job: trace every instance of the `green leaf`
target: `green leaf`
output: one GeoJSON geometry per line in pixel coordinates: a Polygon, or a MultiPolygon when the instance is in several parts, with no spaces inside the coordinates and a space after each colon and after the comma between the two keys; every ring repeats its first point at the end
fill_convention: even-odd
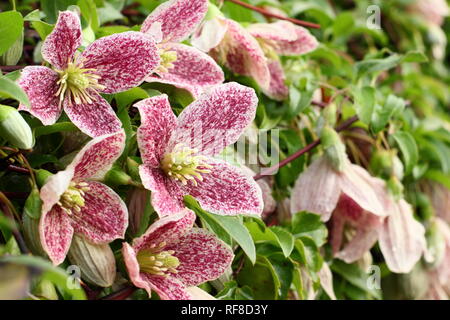
{"type": "Polygon", "coordinates": [[[279,296],[280,299],[286,299],[293,280],[294,265],[290,260],[285,258],[281,253],[277,253],[269,256],[268,258],[274,269],[276,273],[279,283],[280,283],[279,296]]]}
{"type": "Polygon", "coordinates": [[[396,96],[391,93],[387,98],[383,106],[377,105],[374,112],[371,125],[372,125],[372,129],[376,134],[380,131],[385,127],[392,117],[398,114],[403,110],[405,106],[405,102],[403,99],[396,96]]]}
{"type": "Polygon", "coordinates": [[[402,58],[399,54],[394,54],[386,58],[378,59],[369,59],[358,62],[355,65],[355,74],[357,78],[362,77],[363,75],[376,73],[377,72],[384,71],[390,69],[394,67],[400,63],[402,58]]]}
{"type": "Polygon", "coordinates": [[[405,174],[409,174],[417,163],[419,159],[419,154],[417,145],[415,140],[412,135],[408,132],[404,131],[397,131],[391,136],[396,142],[400,149],[404,160],[405,168],[405,174]]]}
{"type": "Polygon", "coordinates": [[[317,246],[317,247],[321,247],[326,241],[327,236],[328,232],[327,228],[321,220],[319,215],[303,211],[295,214],[292,219],[292,222],[291,226],[292,230],[292,234],[297,238],[304,236],[307,236],[313,239],[317,246]]]}
{"type": "Polygon", "coordinates": [[[46,19],[49,23],[53,24],[56,22],[58,15],[59,11],[64,11],[71,5],[76,5],[77,1],[78,0],[41,0],[40,2],[42,11],[46,14],[46,19]]]}
{"type": "Polygon", "coordinates": [[[35,133],[36,138],[40,136],[52,134],[57,132],[76,131],[79,129],[72,123],[70,122],[59,122],[52,125],[46,126],[44,126],[36,128],[35,133]]]}
{"type": "Polygon", "coordinates": [[[82,17],[86,20],[89,26],[91,27],[93,31],[97,30],[99,26],[99,20],[97,14],[97,10],[96,5],[94,0],[78,0],[77,5],[79,6],[81,13],[82,17]]]}
{"type": "Polygon", "coordinates": [[[256,259],[256,251],[254,243],[252,238],[249,232],[242,222],[238,216],[221,216],[209,213],[203,210],[196,201],[195,199],[189,196],[185,196],[185,202],[187,206],[196,212],[199,216],[210,224],[213,224],[222,228],[230,237],[236,241],[245,253],[252,263],[254,263],[256,259]]]}
{"type": "Polygon", "coordinates": [[[443,185],[447,188],[450,189],[450,176],[449,174],[445,174],[438,170],[430,169],[425,173],[424,177],[431,180],[435,181],[442,184],[443,185]]]}
{"type": "Polygon", "coordinates": [[[31,218],[36,220],[40,218],[41,214],[42,205],[42,201],[40,197],[40,193],[38,188],[34,187],[25,202],[24,209],[24,213],[28,215],[31,218]]]}
{"type": "Polygon", "coordinates": [[[71,281],[68,275],[60,268],[55,267],[49,262],[40,257],[34,256],[7,256],[0,259],[0,262],[11,263],[22,265],[35,268],[43,272],[41,277],[49,280],[57,286],[60,291],[64,294],[67,299],[76,300],[85,300],[86,296],[83,289],[69,286],[67,284],[71,281]]]}
{"type": "Polygon", "coordinates": [[[333,34],[335,38],[340,36],[349,34],[352,30],[354,26],[355,22],[355,18],[354,18],[352,13],[350,12],[341,12],[336,18],[333,25],[333,34]]]}
{"type": "Polygon", "coordinates": [[[417,51],[410,51],[406,53],[406,55],[402,58],[402,62],[412,62],[423,63],[428,62],[428,58],[427,57],[423,52],[417,51]]]}
{"type": "Polygon", "coordinates": [[[19,101],[21,103],[26,106],[30,107],[30,103],[28,97],[21,87],[19,86],[13,81],[5,77],[0,77],[0,94],[4,96],[12,98],[19,101]]]}
{"type": "Polygon", "coordinates": [[[295,240],[293,236],[287,231],[278,226],[274,226],[269,229],[270,230],[274,233],[281,248],[285,257],[289,257],[294,247],[294,242],[295,240]]]}
{"type": "Polygon", "coordinates": [[[355,104],[356,112],[358,116],[361,121],[368,125],[370,124],[375,107],[375,88],[366,86],[358,90],[357,88],[354,92],[355,104]]]}
{"type": "MultiPolygon", "coordinates": [[[[0,13],[0,55],[6,52],[16,41],[22,34],[23,30],[23,20],[22,16],[19,12],[15,11],[4,12],[0,13]]],[[[0,83],[0,88],[2,87],[0,83]]]]}

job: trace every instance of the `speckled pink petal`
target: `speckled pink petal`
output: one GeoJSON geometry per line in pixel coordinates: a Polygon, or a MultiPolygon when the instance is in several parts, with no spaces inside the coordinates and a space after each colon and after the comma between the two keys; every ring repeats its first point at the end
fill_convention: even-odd
{"type": "Polygon", "coordinates": [[[192,228],[196,218],[196,216],[190,209],[185,209],[173,214],[159,219],[151,225],[141,237],[134,239],[133,244],[133,248],[138,251],[152,245],[158,246],[160,243],[165,242],[167,247],[175,243],[192,228]]]}
{"type": "Polygon", "coordinates": [[[68,167],[69,168],[73,168],[74,174],[73,180],[77,180],[88,179],[101,180],[114,163],[122,153],[125,145],[125,134],[123,130],[117,132],[112,134],[97,137],[92,140],[83,147],[68,167]]]}
{"type": "Polygon", "coordinates": [[[291,198],[291,213],[294,214],[301,211],[307,211],[320,214],[323,221],[328,221],[339,200],[340,194],[339,177],[335,171],[332,168],[325,157],[321,157],[313,162],[299,177],[296,182],[292,191],[291,198]]]}
{"type": "Polygon", "coordinates": [[[324,262],[318,274],[320,280],[320,284],[323,289],[327,294],[331,300],[335,300],[337,299],[334,292],[333,283],[333,276],[330,268],[328,264],[329,263],[324,262]]]}
{"type": "Polygon", "coordinates": [[[222,83],[224,80],[224,75],[222,70],[211,57],[195,48],[182,44],[171,44],[164,46],[165,50],[175,51],[177,55],[177,59],[173,64],[175,65],[167,71],[169,72],[163,72],[158,75],[152,75],[146,78],[146,82],[158,82],[173,85],[176,87],[184,89],[190,92],[194,98],[197,98],[203,90],[214,85],[222,83]]]}
{"type": "Polygon", "coordinates": [[[72,209],[71,220],[72,225],[76,234],[81,234],[93,243],[108,243],[119,238],[123,238],[128,224],[128,212],[125,204],[120,197],[112,189],[101,183],[97,182],[89,181],[88,186],[90,190],[85,192],[85,204],[79,213],[72,209]]]}
{"type": "Polygon", "coordinates": [[[141,31],[145,33],[149,31],[154,23],[157,22],[161,23],[161,27],[163,35],[163,41],[168,42],[180,42],[188,37],[195,29],[204,17],[208,9],[208,0],[169,0],[156,8],[146,19],[142,24],[141,31]]]}
{"type": "Polygon", "coordinates": [[[177,279],[173,277],[169,277],[155,276],[147,274],[142,275],[147,278],[150,284],[152,289],[157,292],[161,300],[192,300],[192,297],[187,290],[187,288],[182,282],[177,279]]]}
{"type": "Polygon", "coordinates": [[[191,44],[198,49],[204,52],[208,52],[212,49],[219,45],[228,29],[226,22],[222,19],[213,18],[202,23],[196,32],[192,35],[191,40],[191,44]]]}
{"type": "Polygon", "coordinates": [[[300,26],[294,26],[297,35],[297,39],[292,41],[281,41],[283,40],[276,41],[276,45],[273,47],[278,54],[287,56],[305,54],[310,52],[316,49],[319,44],[317,40],[307,29],[300,26]]]}
{"type": "Polygon", "coordinates": [[[97,93],[93,91],[89,91],[93,99],[92,103],[85,103],[77,104],[71,103],[67,98],[64,102],[64,110],[72,122],[84,133],[92,137],[97,137],[103,135],[114,133],[120,130],[122,125],[120,121],[107,101],[97,93]]]}
{"type": "Polygon", "coordinates": [[[54,265],[59,265],[64,261],[71,243],[74,231],[70,223],[70,219],[67,213],[58,206],[56,205],[50,211],[42,213],[39,224],[39,229],[40,239],[42,247],[47,254],[54,265]]]}
{"type": "MultiPolygon", "coordinates": [[[[369,183],[370,176],[361,173],[362,170],[355,170],[356,165],[348,163],[343,171],[339,174],[340,178],[340,186],[342,191],[364,209],[376,215],[382,216],[386,216],[386,212],[382,201],[380,201],[381,196],[377,193],[378,189],[373,187],[372,183],[369,183]]],[[[376,180],[373,184],[377,184],[376,180]]]]}
{"type": "Polygon", "coordinates": [[[189,147],[198,149],[201,154],[206,155],[216,155],[222,151],[225,147],[236,142],[246,128],[254,118],[258,101],[257,97],[253,89],[233,82],[214,86],[183,110],[178,119],[178,125],[170,140],[169,149],[178,143],[183,143],[189,147]]]}
{"type": "Polygon", "coordinates": [[[62,70],[66,68],[68,64],[72,59],[77,49],[81,45],[82,39],[82,34],[80,20],[78,15],[71,11],[64,11],[59,13],[58,19],[54,29],[47,37],[42,45],[42,57],[56,68],[62,70]]]}
{"type": "Polygon", "coordinates": [[[136,287],[141,288],[147,291],[148,295],[151,296],[151,287],[148,278],[145,274],[140,272],[140,267],[137,259],[135,250],[127,243],[123,241],[122,254],[129,277],[131,281],[136,287]]]}
{"type": "Polygon", "coordinates": [[[59,99],[56,95],[58,88],[57,82],[58,80],[58,74],[49,68],[38,66],[32,66],[23,68],[18,84],[26,93],[31,104],[31,108],[21,104],[19,110],[27,111],[37,118],[45,125],[50,125],[56,122],[60,115],[63,108],[59,104],[59,99]]]}
{"type": "Polygon", "coordinates": [[[100,91],[103,93],[114,93],[127,90],[137,86],[142,83],[147,76],[159,65],[160,60],[155,41],[150,37],[138,32],[124,32],[101,38],[90,44],[77,60],[83,62],[84,68],[91,68],[95,69],[95,73],[100,76],[98,83],[106,87],[100,91]]]}
{"type": "Polygon", "coordinates": [[[192,299],[190,300],[217,300],[217,299],[204,290],[194,286],[195,287],[189,287],[185,290],[191,295],[192,299]]]}
{"type": "Polygon", "coordinates": [[[183,201],[184,193],[179,185],[164,174],[159,168],[156,169],[143,165],[139,167],[140,177],[145,188],[151,191],[151,199],[152,205],[160,217],[177,213],[185,207],[183,201]]]}
{"type": "Polygon", "coordinates": [[[141,125],[137,132],[137,139],[142,159],[145,165],[156,168],[159,167],[160,162],[165,150],[172,131],[176,126],[176,117],[171,108],[167,95],[163,94],[158,96],[153,97],[142,100],[134,105],[139,110],[141,117],[141,125]]]}
{"type": "Polygon", "coordinates": [[[270,73],[268,67],[266,58],[264,53],[257,41],[251,34],[238,23],[232,20],[224,19],[228,29],[223,39],[219,45],[211,51],[212,56],[228,67],[233,72],[243,75],[253,77],[260,87],[267,88],[270,83],[270,73]]]}
{"type": "Polygon", "coordinates": [[[49,177],[45,184],[44,184],[40,190],[40,197],[42,201],[42,214],[48,213],[59,200],[61,196],[67,189],[73,177],[73,172],[72,168],[67,170],[61,171],[49,177]]]}
{"type": "Polygon", "coordinates": [[[281,20],[273,23],[259,23],[251,24],[247,29],[253,37],[262,39],[269,45],[275,46],[278,41],[287,42],[294,41],[298,38],[296,30],[295,25],[290,22],[281,20]]]}
{"type": "Polygon", "coordinates": [[[391,214],[386,218],[380,233],[379,245],[387,264],[388,268],[395,273],[409,273],[417,262],[418,262],[426,248],[425,230],[422,224],[415,220],[411,206],[403,199],[396,203],[392,203],[396,210],[391,210],[391,214]]]}
{"type": "Polygon", "coordinates": [[[232,250],[222,241],[218,239],[215,235],[204,229],[193,228],[176,242],[166,247],[165,250],[175,250],[174,256],[179,259],[180,264],[177,269],[178,273],[172,276],[178,279],[187,286],[195,286],[207,281],[214,280],[224,273],[226,269],[230,266],[234,256],[232,250]]]}
{"type": "Polygon", "coordinates": [[[215,214],[224,215],[236,215],[240,214],[249,215],[261,215],[263,208],[263,201],[261,191],[257,184],[252,178],[247,176],[241,169],[234,167],[223,161],[214,159],[208,159],[208,163],[212,165],[211,173],[203,174],[203,180],[196,186],[189,182],[184,188],[186,192],[195,198],[199,202],[203,209],[215,214]]]}
{"type": "Polygon", "coordinates": [[[281,101],[287,99],[289,93],[289,89],[284,81],[286,80],[283,68],[279,60],[269,60],[268,65],[271,77],[270,82],[269,88],[266,89],[262,88],[262,91],[269,97],[275,100],[281,101]]]}

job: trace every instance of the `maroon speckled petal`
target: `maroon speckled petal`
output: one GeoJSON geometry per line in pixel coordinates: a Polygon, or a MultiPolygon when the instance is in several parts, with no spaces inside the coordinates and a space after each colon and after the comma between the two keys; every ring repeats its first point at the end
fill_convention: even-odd
{"type": "Polygon", "coordinates": [[[176,126],[176,117],[171,108],[167,95],[165,94],[142,100],[134,105],[139,110],[141,117],[141,125],[137,132],[137,139],[140,151],[144,164],[145,164],[151,167],[158,167],[165,150],[172,131],[176,126]]]}
{"type": "Polygon", "coordinates": [[[97,83],[106,87],[100,92],[107,93],[114,93],[126,90],[137,86],[142,83],[147,76],[158,66],[160,60],[156,44],[152,37],[147,36],[139,32],[124,32],[101,38],[91,43],[77,60],[83,63],[84,68],[91,68],[95,69],[95,73],[101,77],[97,83]]]}
{"type": "Polygon", "coordinates": [[[267,88],[270,83],[270,74],[267,63],[267,60],[263,51],[255,38],[245,29],[238,23],[232,20],[224,19],[228,29],[218,47],[214,48],[211,52],[212,56],[228,67],[231,71],[243,75],[253,77],[260,87],[267,88]]]}
{"type": "Polygon", "coordinates": [[[81,45],[82,39],[82,34],[80,20],[77,14],[71,11],[64,11],[59,13],[58,19],[54,29],[47,37],[44,42],[41,50],[43,58],[58,69],[62,70],[66,68],[68,64],[72,59],[77,49],[81,45]]]}
{"type": "Polygon", "coordinates": [[[146,19],[142,24],[141,31],[145,33],[149,31],[154,23],[157,22],[161,23],[161,27],[163,35],[163,41],[170,42],[180,42],[188,37],[195,29],[204,17],[208,9],[208,0],[169,0],[156,8],[146,19]]]}
{"type": "Polygon", "coordinates": [[[154,245],[158,246],[161,242],[165,242],[167,247],[177,242],[179,238],[186,234],[193,226],[196,216],[190,209],[185,209],[177,213],[162,218],[153,223],[141,237],[134,239],[133,244],[133,248],[138,251],[154,244],[154,245]]]}
{"type": "Polygon", "coordinates": [[[145,274],[140,272],[140,268],[137,259],[135,250],[127,243],[125,242],[123,243],[122,252],[123,258],[129,277],[131,281],[136,287],[141,288],[147,291],[148,295],[151,296],[151,286],[148,278],[145,274]]]}
{"type": "Polygon", "coordinates": [[[97,137],[92,140],[82,148],[68,167],[69,168],[73,169],[74,175],[73,179],[76,180],[88,179],[101,180],[114,163],[122,153],[125,145],[125,134],[123,130],[117,132],[112,134],[97,137]]]}
{"type": "Polygon", "coordinates": [[[222,83],[224,80],[224,75],[222,70],[210,56],[192,47],[182,44],[171,44],[164,46],[164,49],[177,52],[177,59],[173,64],[175,65],[167,71],[167,72],[149,76],[146,80],[148,82],[157,82],[169,84],[186,90],[190,92],[194,98],[197,98],[203,90],[214,85],[222,83]]]}
{"type": "Polygon", "coordinates": [[[50,212],[43,213],[40,219],[39,226],[40,239],[42,247],[47,254],[54,265],[59,265],[64,261],[71,243],[74,231],[71,225],[69,215],[56,204],[50,212]]]}
{"type": "Polygon", "coordinates": [[[178,127],[171,137],[169,145],[169,149],[178,143],[183,143],[189,147],[198,149],[201,154],[206,155],[216,155],[222,151],[225,147],[236,142],[245,129],[251,122],[254,119],[258,100],[256,95],[253,89],[233,82],[215,86],[196,100],[183,110],[178,119],[178,127]]]}
{"type": "Polygon", "coordinates": [[[123,238],[128,224],[128,212],[125,204],[119,196],[110,188],[100,183],[89,181],[88,184],[90,190],[85,192],[85,205],[81,208],[81,212],[72,211],[71,217],[72,225],[76,233],[81,234],[93,243],[107,243],[119,238],[123,238]]]}
{"type": "Polygon", "coordinates": [[[189,294],[186,287],[182,282],[177,279],[173,277],[169,277],[155,276],[147,274],[142,274],[142,278],[147,278],[150,284],[152,289],[157,292],[161,300],[192,300],[193,297],[189,294]]]}
{"type": "Polygon", "coordinates": [[[58,74],[52,70],[46,67],[36,66],[31,66],[23,68],[18,84],[27,94],[31,104],[31,108],[21,104],[19,110],[27,111],[40,120],[45,125],[50,125],[56,122],[60,115],[63,108],[59,104],[59,100],[56,94],[58,87],[57,83],[58,79],[58,74]]]}
{"type": "Polygon", "coordinates": [[[285,83],[285,76],[283,68],[279,60],[269,60],[268,65],[270,72],[270,76],[271,76],[269,88],[267,89],[262,88],[262,91],[269,97],[275,100],[279,100],[279,101],[287,99],[289,93],[289,89],[285,83]]]}
{"type": "Polygon", "coordinates": [[[120,121],[107,101],[97,93],[93,91],[89,91],[93,100],[92,103],[85,103],[77,104],[71,103],[67,98],[64,102],[64,110],[72,122],[84,133],[92,137],[97,137],[103,135],[114,133],[120,130],[122,125],[120,121]]]}
{"type": "Polygon", "coordinates": [[[294,26],[297,35],[297,39],[293,41],[285,41],[281,40],[276,42],[274,48],[278,54],[287,56],[305,54],[310,52],[316,49],[319,44],[317,40],[307,29],[300,26],[294,26]]]}
{"type": "Polygon", "coordinates": [[[392,203],[394,209],[389,211],[392,213],[386,218],[380,233],[379,245],[387,264],[388,268],[395,273],[408,273],[412,270],[414,266],[419,260],[426,249],[425,229],[422,224],[415,220],[411,205],[402,199],[397,203],[392,203]]]}
{"type": "Polygon", "coordinates": [[[291,213],[294,214],[301,211],[307,211],[320,214],[323,221],[328,221],[337,204],[340,195],[339,178],[338,174],[334,171],[327,161],[326,157],[321,157],[313,162],[299,177],[296,182],[292,191],[291,200],[291,213]]]}
{"type": "Polygon", "coordinates": [[[180,265],[177,269],[178,273],[172,276],[178,279],[187,286],[194,286],[217,278],[224,273],[226,269],[230,266],[234,256],[232,250],[222,241],[218,239],[215,235],[204,229],[194,228],[183,236],[175,243],[166,247],[165,250],[175,250],[174,256],[180,260],[180,265]]]}
{"type": "Polygon", "coordinates": [[[156,169],[143,165],[139,167],[140,177],[145,188],[152,191],[151,198],[152,205],[160,217],[176,213],[184,208],[183,197],[185,195],[180,186],[164,174],[159,168],[156,169]]]}
{"type": "Polygon", "coordinates": [[[211,173],[203,174],[203,181],[199,182],[197,186],[189,183],[184,187],[187,193],[194,197],[204,209],[210,212],[221,215],[235,215],[239,214],[256,215],[261,215],[263,208],[263,202],[261,190],[255,181],[244,173],[241,169],[234,167],[223,161],[214,159],[208,159],[208,163],[212,165],[211,173]]]}

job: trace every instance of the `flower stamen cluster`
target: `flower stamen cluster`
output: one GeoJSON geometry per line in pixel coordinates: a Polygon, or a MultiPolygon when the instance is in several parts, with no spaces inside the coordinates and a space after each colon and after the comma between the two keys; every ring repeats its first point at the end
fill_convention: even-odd
{"type": "Polygon", "coordinates": [[[178,271],[175,269],[180,265],[180,261],[177,257],[173,256],[175,252],[174,250],[162,251],[162,248],[166,247],[166,242],[161,242],[159,245],[153,244],[148,248],[140,251],[137,255],[137,260],[142,271],[148,273],[161,276],[166,276],[170,273],[176,274],[178,271]]]}
{"type": "Polygon", "coordinates": [[[73,209],[77,212],[81,212],[81,208],[85,206],[85,201],[84,197],[86,192],[90,190],[86,182],[81,182],[77,183],[72,181],[67,189],[62,195],[57,203],[66,213],[71,214],[73,209]]]}

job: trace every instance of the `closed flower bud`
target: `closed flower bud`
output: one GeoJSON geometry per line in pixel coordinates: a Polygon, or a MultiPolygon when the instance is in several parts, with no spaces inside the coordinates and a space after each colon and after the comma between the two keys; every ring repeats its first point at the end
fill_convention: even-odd
{"type": "Polygon", "coordinates": [[[137,235],[142,226],[143,220],[147,206],[151,206],[150,203],[150,197],[151,193],[149,190],[141,188],[133,188],[128,195],[127,200],[127,204],[129,215],[129,223],[130,231],[132,235],[137,235]]]}
{"type": "Polygon", "coordinates": [[[25,239],[27,246],[32,253],[43,257],[47,256],[42,246],[40,241],[39,228],[39,219],[32,218],[27,214],[23,214],[22,219],[23,230],[25,239]]]}
{"type": "Polygon", "coordinates": [[[34,144],[34,140],[33,135],[31,129],[27,123],[16,109],[10,106],[0,105],[0,136],[8,141],[12,145],[21,149],[31,149],[34,144]]]}
{"type": "Polygon", "coordinates": [[[321,135],[321,141],[325,151],[325,154],[335,170],[340,172],[343,171],[345,163],[347,159],[346,151],[345,146],[341,140],[339,135],[332,127],[327,126],[323,128],[321,135]]]}
{"type": "Polygon", "coordinates": [[[127,169],[128,172],[134,181],[140,181],[139,168],[140,164],[131,158],[129,156],[126,161],[127,169]]]}
{"type": "Polygon", "coordinates": [[[42,169],[38,169],[37,171],[36,169],[35,175],[37,182],[38,186],[41,187],[46,183],[47,179],[53,175],[52,173],[46,170],[42,169]]]}
{"type": "Polygon", "coordinates": [[[118,167],[114,167],[106,173],[105,178],[104,180],[106,184],[111,185],[116,185],[114,186],[121,185],[129,185],[133,184],[133,181],[131,177],[121,169],[118,167]]]}
{"type": "Polygon", "coordinates": [[[77,235],[74,235],[71,246],[68,253],[68,257],[71,263],[80,267],[81,271],[81,278],[87,282],[102,287],[108,287],[112,285],[116,276],[116,265],[114,255],[108,244],[94,244],[83,238],[77,235]]]}
{"type": "Polygon", "coordinates": [[[33,295],[40,298],[48,300],[58,300],[59,298],[55,287],[51,281],[46,279],[42,279],[35,287],[33,291],[33,295]]]}
{"type": "Polygon", "coordinates": [[[9,49],[0,56],[0,64],[9,66],[10,65],[16,65],[18,61],[19,61],[22,55],[23,49],[23,42],[24,38],[23,31],[22,33],[19,37],[9,49]]]}
{"type": "Polygon", "coordinates": [[[387,182],[387,186],[390,192],[394,197],[395,199],[399,199],[403,198],[403,195],[404,187],[400,181],[394,176],[392,176],[387,182]]]}

